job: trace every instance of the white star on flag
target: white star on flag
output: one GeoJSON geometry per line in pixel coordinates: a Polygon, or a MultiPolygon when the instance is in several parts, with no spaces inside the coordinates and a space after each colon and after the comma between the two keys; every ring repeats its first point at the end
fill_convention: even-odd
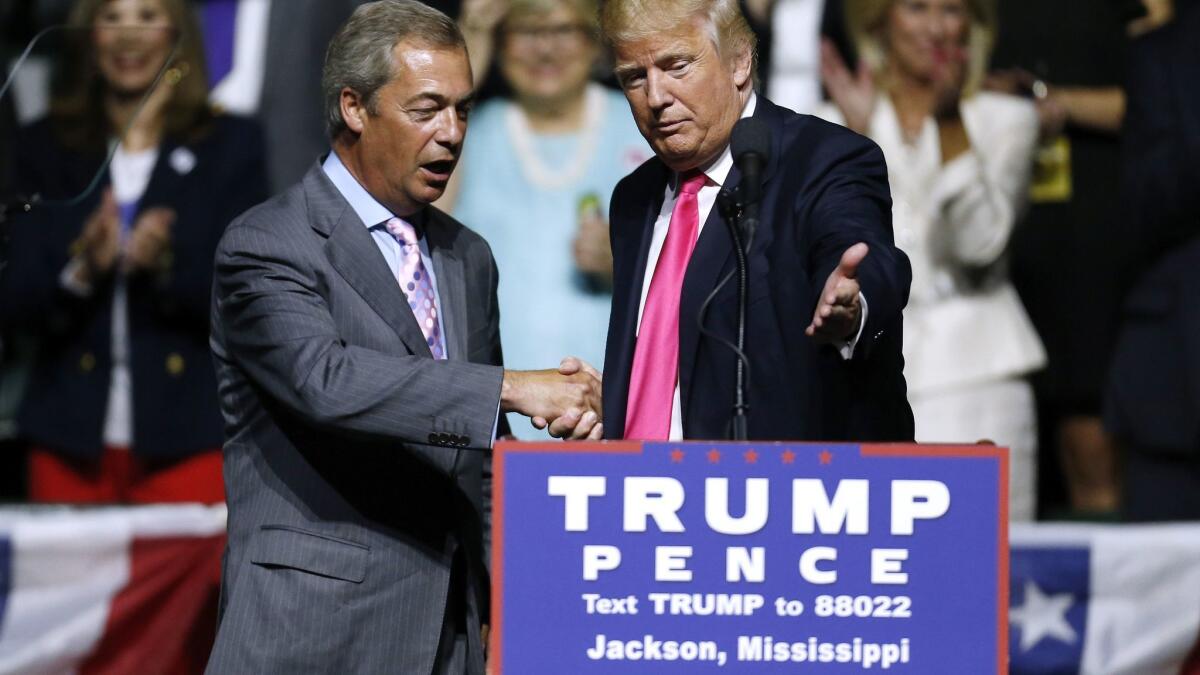
{"type": "Polygon", "coordinates": [[[1025,587],[1024,606],[1010,608],[1009,621],[1021,628],[1021,651],[1025,652],[1030,650],[1045,637],[1052,637],[1068,644],[1073,644],[1079,639],[1074,629],[1066,619],[1065,615],[1073,603],[1073,596],[1069,593],[1047,595],[1032,581],[1027,581],[1025,587]]]}

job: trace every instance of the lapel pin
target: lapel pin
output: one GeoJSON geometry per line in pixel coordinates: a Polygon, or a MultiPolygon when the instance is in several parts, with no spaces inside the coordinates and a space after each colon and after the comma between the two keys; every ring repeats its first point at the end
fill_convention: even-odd
{"type": "Polygon", "coordinates": [[[178,174],[183,175],[190,173],[195,166],[197,161],[193,152],[184,147],[177,147],[171,154],[169,158],[170,165],[178,174]]]}

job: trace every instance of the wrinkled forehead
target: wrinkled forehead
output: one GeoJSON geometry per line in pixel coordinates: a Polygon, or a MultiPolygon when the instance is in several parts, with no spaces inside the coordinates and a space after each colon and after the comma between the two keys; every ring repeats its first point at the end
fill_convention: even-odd
{"type": "Polygon", "coordinates": [[[457,86],[465,82],[470,86],[471,77],[469,61],[465,47],[454,45],[436,45],[406,39],[398,42],[392,50],[393,79],[402,80],[423,79],[444,82],[449,86],[457,86]]]}

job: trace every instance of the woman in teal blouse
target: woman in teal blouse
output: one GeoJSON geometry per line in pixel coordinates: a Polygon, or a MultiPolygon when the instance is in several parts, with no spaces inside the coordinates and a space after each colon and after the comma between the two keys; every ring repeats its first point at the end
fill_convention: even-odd
{"type": "MultiPolygon", "coordinates": [[[[455,217],[488,239],[500,269],[501,331],[507,368],[541,368],[548,359],[570,354],[596,365],[602,364],[610,307],[611,254],[608,246],[607,207],[615,184],[651,155],[632,118],[623,95],[590,80],[600,55],[594,0],[513,0],[492,29],[500,70],[512,91],[511,97],[487,101],[472,113],[462,159],[456,172],[457,192],[448,206],[455,217]]],[[[512,425],[518,437],[539,438],[546,436],[525,423],[512,425]]],[[[469,35],[474,27],[468,4],[464,27],[469,35]]]]}

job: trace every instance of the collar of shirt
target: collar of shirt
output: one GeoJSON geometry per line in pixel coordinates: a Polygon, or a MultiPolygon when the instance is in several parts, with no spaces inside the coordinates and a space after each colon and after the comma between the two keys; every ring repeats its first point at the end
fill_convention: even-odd
{"type": "MultiPolygon", "coordinates": [[[[368,230],[376,227],[396,216],[369,193],[348,170],[335,152],[331,150],[322,165],[323,170],[339,192],[347,201],[368,230]]],[[[423,238],[423,225],[419,215],[405,219],[416,228],[418,238],[423,238]]]]}

